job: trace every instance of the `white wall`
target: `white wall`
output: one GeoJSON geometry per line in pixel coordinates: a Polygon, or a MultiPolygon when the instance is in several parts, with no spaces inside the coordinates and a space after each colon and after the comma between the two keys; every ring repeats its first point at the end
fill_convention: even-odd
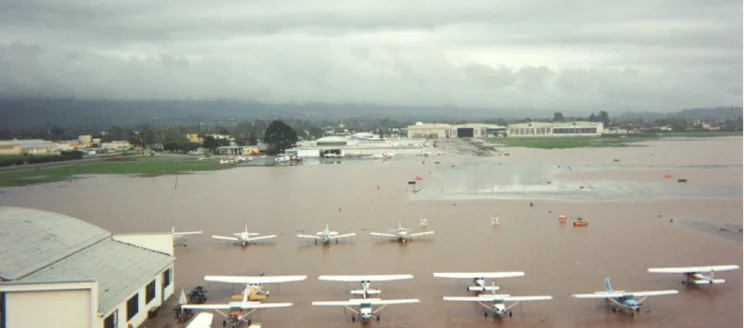
{"type": "Polygon", "coordinates": [[[83,289],[79,290],[52,290],[6,292],[6,322],[8,328],[23,327],[41,327],[46,326],[58,328],[72,328],[91,327],[91,289],[83,289]]]}
{"type": "MultiPolygon", "coordinates": [[[[112,313],[118,309],[118,323],[117,328],[127,328],[129,323],[136,327],[140,326],[147,318],[147,314],[149,310],[155,307],[161,306],[164,298],[166,300],[173,295],[175,274],[171,265],[172,275],[170,284],[163,292],[162,285],[162,274],[165,270],[159,273],[155,279],[156,280],[155,297],[149,304],[145,304],[146,300],[146,287],[152,280],[149,281],[138,289],[134,291],[123,300],[116,309],[111,310],[102,317],[100,323],[97,327],[103,327],[103,321],[112,313]],[[138,312],[131,320],[127,321],[127,302],[136,292],[138,295],[138,312]]],[[[158,313],[158,317],[172,315],[171,309],[161,308],[158,313]]]]}
{"type": "Polygon", "coordinates": [[[174,256],[173,235],[169,233],[165,233],[163,234],[115,234],[112,236],[113,240],[137,246],[174,256]]]}

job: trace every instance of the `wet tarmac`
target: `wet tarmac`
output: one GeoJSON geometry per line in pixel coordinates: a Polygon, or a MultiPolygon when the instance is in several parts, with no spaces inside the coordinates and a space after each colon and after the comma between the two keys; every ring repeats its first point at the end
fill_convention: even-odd
{"type": "MultiPolygon", "coordinates": [[[[357,285],[317,281],[319,274],[414,274],[414,280],[384,283],[382,298],[420,298],[421,304],[391,306],[382,311],[382,320],[370,327],[742,327],[742,271],[719,273],[727,282],[723,285],[683,287],[680,276],[646,273],[648,267],[736,264],[742,266],[742,241],[711,233],[682,221],[692,218],[708,227],[741,225],[742,195],[672,195],[631,200],[596,199],[588,197],[568,202],[558,196],[552,199],[410,199],[427,191],[427,183],[442,182],[444,167],[465,167],[474,161],[562,165],[612,165],[612,158],[633,158],[640,166],[647,153],[672,155],[673,160],[652,159],[647,166],[738,165],[733,155],[721,155],[722,148],[737,147],[741,166],[741,139],[733,141],[706,140],[707,144],[685,144],[678,141],[619,149],[614,155],[603,149],[540,152],[524,149],[509,149],[510,157],[481,157],[449,154],[431,158],[395,158],[390,161],[346,161],[336,165],[312,165],[289,167],[246,167],[217,172],[182,175],[176,177],[138,178],[103,176],[70,182],[2,189],[0,205],[26,206],[72,215],[115,232],[167,232],[174,224],[179,231],[204,230],[206,234],[188,237],[188,247],[176,248],[175,290],[202,285],[209,289],[209,303],[223,303],[241,287],[203,282],[203,275],[309,275],[308,280],[267,287],[272,292],[269,302],[294,301],[294,307],[259,311],[253,318],[265,327],[358,327],[340,307],[312,308],[311,301],[348,300],[347,290],[357,285]],[[503,292],[513,295],[552,295],[552,301],[527,302],[513,308],[514,317],[501,320],[483,318],[483,308],[476,304],[442,301],[442,296],[467,296],[468,280],[433,279],[432,272],[526,271],[525,277],[498,280],[503,292]],[[611,277],[613,288],[627,290],[679,289],[680,295],[650,297],[640,314],[634,317],[608,312],[605,301],[571,299],[570,294],[603,290],[603,277],[611,277]],[[403,246],[367,234],[395,228],[399,221],[415,231],[422,216],[436,233],[403,246]],[[281,234],[275,240],[242,248],[208,237],[242,231],[246,223],[249,230],[265,234],[281,234]],[[357,237],[324,247],[295,237],[297,231],[320,232],[326,223],[339,232],[357,232],[357,237]],[[558,214],[584,218],[590,225],[581,229],[558,223],[558,214]],[[500,226],[491,226],[493,216],[500,217],[500,226]],[[414,185],[407,184],[417,177],[422,178],[414,185]]],[[[174,324],[167,306],[157,319],[145,323],[150,328],[186,326],[174,324]]],[[[483,178],[471,171],[469,181],[477,185],[483,178]]],[[[221,327],[222,318],[216,314],[214,327],[221,327]]]]}

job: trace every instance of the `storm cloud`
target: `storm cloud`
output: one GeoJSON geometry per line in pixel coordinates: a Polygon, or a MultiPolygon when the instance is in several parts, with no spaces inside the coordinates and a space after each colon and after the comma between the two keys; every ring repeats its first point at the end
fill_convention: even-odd
{"type": "Polygon", "coordinates": [[[742,103],[742,2],[733,0],[639,0],[619,1],[573,0],[553,1],[435,0],[380,1],[260,0],[243,1],[165,0],[153,1],[135,0],[0,0],[0,93],[4,96],[52,96],[123,99],[248,99],[272,103],[295,102],[352,102],[409,105],[448,105],[569,110],[636,110],[665,111],[742,103]]]}

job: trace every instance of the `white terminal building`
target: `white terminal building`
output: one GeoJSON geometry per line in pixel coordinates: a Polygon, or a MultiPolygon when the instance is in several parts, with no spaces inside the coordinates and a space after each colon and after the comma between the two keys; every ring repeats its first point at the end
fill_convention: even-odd
{"type": "Polygon", "coordinates": [[[138,327],[147,319],[148,311],[162,305],[174,292],[173,251],[172,234],[113,234],[96,226],[65,215],[33,209],[10,207],[0,207],[0,328],[30,327],[81,328],[117,328],[138,327]]]}
{"type": "Polygon", "coordinates": [[[409,138],[480,138],[500,136],[520,137],[573,136],[600,136],[603,132],[603,122],[538,122],[511,124],[507,126],[502,126],[486,124],[474,123],[454,125],[446,124],[426,124],[418,121],[415,125],[409,126],[407,128],[409,138]]]}

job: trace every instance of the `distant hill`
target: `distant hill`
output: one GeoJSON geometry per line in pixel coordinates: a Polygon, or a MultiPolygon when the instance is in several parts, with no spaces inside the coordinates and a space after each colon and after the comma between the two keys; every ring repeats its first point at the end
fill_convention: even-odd
{"type": "Polygon", "coordinates": [[[616,119],[625,120],[631,120],[640,119],[650,121],[665,118],[683,118],[691,120],[718,120],[735,119],[742,115],[743,107],[718,107],[714,108],[703,108],[685,109],[675,113],[634,112],[630,112],[624,113],[616,117],[616,119]]]}
{"type": "MultiPolygon", "coordinates": [[[[0,127],[24,127],[37,126],[49,123],[61,126],[109,125],[132,126],[146,123],[157,125],[208,123],[219,123],[257,119],[289,118],[313,121],[334,121],[352,118],[367,119],[387,118],[404,122],[460,121],[493,120],[501,118],[508,120],[531,118],[536,119],[552,119],[555,110],[467,108],[449,106],[392,106],[368,104],[333,104],[319,103],[297,104],[270,104],[248,101],[229,100],[179,101],[147,101],[85,100],[65,98],[18,98],[14,99],[0,99],[0,127]]],[[[672,116],[680,116],[691,119],[710,119],[714,120],[730,118],[734,119],[741,114],[742,108],[738,107],[733,110],[729,108],[699,109],[687,109],[674,114],[654,113],[626,113],[619,115],[609,112],[611,119],[631,120],[636,119],[652,120],[672,116]]],[[[568,117],[577,113],[563,113],[568,117]]]]}
{"type": "Polygon", "coordinates": [[[499,110],[479,108],[460,108],[449,106],[389,106],[369,104],[328,104],[320,103],[298,104],[269,104],[247,101],[219,100],[207,101],[129,101],[97,100],[24,98],[22,99],[0,99],[0,126],[11,127],[35,126],[51,122],[56,125],[109,125],[113,124],[125,126],[147,123],[154,124],[185,124],[248,120],[253,119],[292,118],[314,121],[323,120],[339,120],[349,118],[387,118],[404,121],[467,120],[503,118],[507,119],[522,118],[530,116],[552,117],[552,111],[499,110]]]}

